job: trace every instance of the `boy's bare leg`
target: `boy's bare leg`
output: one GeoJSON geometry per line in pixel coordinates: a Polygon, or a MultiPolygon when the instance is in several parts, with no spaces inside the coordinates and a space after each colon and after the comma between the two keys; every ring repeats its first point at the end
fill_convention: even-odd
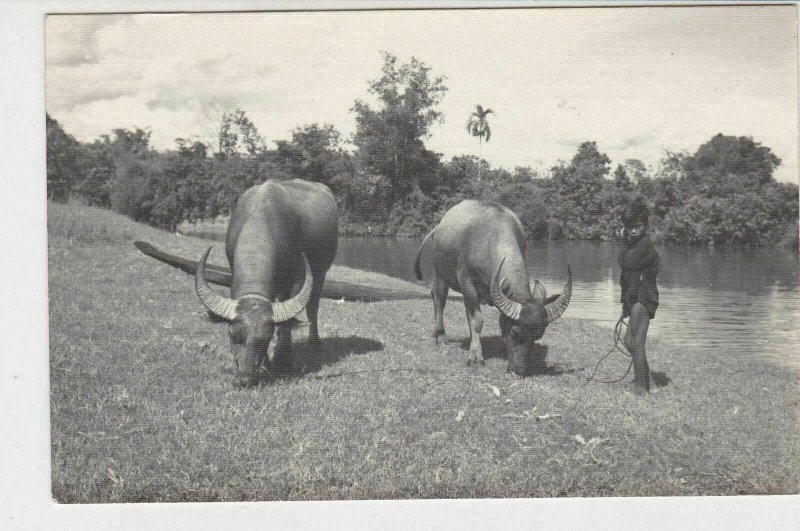
{"type": "Polygon", "coordinates": [[[646,341],[650,318],[646,308],[640,303],[636,303],[632,308],[627,332],[624,341],[626,346],[629,350],[633,357],[634,370],[635,374],[634,379],[634,391],[638,394],[644,394],[650,391],[650,374],[649,367],[646,356],[646,341]]]}

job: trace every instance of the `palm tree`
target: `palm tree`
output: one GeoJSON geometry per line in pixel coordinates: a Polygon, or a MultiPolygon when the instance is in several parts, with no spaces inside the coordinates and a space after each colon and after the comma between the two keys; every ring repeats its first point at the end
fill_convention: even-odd
{"type": "Polygon", "coordinates": [[[490,109],[485,109],[485,111],[481,105],[476,105],[476,111],[472,113],[467,124],[467,132],[472,135],[479,138],[479,161],[478,165],[479,171],[479,182],[481,179],[481,173],[482,167],[481,162],[482,142],[484,139],[488,142],[491,136],[491,130],[488,122],[487,115],[494,112],[490,109]]]}

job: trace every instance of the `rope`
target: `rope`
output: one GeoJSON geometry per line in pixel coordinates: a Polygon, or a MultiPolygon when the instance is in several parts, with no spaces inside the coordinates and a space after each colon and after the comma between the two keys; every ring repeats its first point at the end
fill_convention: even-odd
{"type": "Polygon", "coordinates": [[[621,331],[623,324],[627,330],[627,324],[624,320],[624,316],[621,316],[616,323],[614,330],[614,343],[610,350],[599,359],[591,375],[586,380],[585,384],[591,381],[595,381],[606,384],[617,383],[623,380],[628,375],[633,364],[633,357],[627,350],[624,343],[620,341],[621,337],[621,331]],[[631,359],[631,360],[627,369],[623,376],[615,380],[603,380],[595,379],[594,377],[600,364],[615,350],[617,350],[631,359]]]}
{"type": "Polygon", "coordinates": [[[320,375],[314,375],[310,374],[302,376],[301,379],[317,379],[321,380],[357,374],[377,373],[396,372],[402,372],[406,371],[411,372],[416,372],[426,374],[436,374],[446,372],[453,372],[448,370],[439,370],[420,368],[391,368],[373,369],[357,370],[344,372],[332,373],[320,375]]]}

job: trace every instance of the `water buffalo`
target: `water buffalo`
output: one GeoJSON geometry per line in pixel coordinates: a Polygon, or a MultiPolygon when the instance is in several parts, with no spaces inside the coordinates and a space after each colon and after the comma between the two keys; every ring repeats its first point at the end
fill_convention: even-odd
{"type": "Polygon", "coordinates": [[[572,286],[571,269],[567,266],[568,278],[563,294],[548,298],[542,284],[537,279],[532,292],[525,260],[526,243],[521,222],[512,211],[497,202],[466,200],[451,208],[421,244],[415,262],[415,276],[421,281],[420,259],[424,246],[430,241],[435,272],[432,285],[435,321],[433,335],[438,345],[440,337],[446,339],[443,321],[443,312],[450,287],[463,294],[470,334],[470,354],[467,364],[484,363],[480,334],[483,326],[480,304],[485,303],[495,306],[500,312],[500,329],[508,352],[509,369],[519,374],[527,372],[527,361],[533,349],[534,342],[542,337],[548,324],[562,316],[570,301],[572,286]]]}
{"type": "Polygon", "coordinates": [[[315,346],[320,345],[317,321],[320,297],[326,274],[336,255],[338,231],[338,215],[333,193],[322,184],[299,180],[283,181],[268,181],[247,190],[238,198],[228,226],[226,241],[226,252],[231,271],[230,299],[211,290],[206,277],[206,262],[211,248],[205,251],[196,269],[195,284],[197,295],[209,312],[229,323],[229,336],[240,384],[247,386],[258,382],[262,365],[276,371],[300,371],[305,364],[291,352],[291,334],[296,316],[305,309],[309,322],[309,341],[315,346]],[[277,339],[273,349],[268,348],[275,333],[277,339]]]}

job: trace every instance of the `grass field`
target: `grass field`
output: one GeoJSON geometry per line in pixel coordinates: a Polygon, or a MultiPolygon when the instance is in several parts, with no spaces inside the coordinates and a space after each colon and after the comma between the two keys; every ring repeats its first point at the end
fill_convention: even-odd
{"type": "MultiPolygon", "coordinates": [[[[199,501],[415,498],[792,494],[800,492],[799,377],[782,366],[699,355],[668,343],[650,342],[649,360],[661,383],[658,392],[642,399],[625,391],[625,384],[585,383],[598,358],[610,347],[611,332],[566,316],[550,326],[542,342],[548,368],[526,379],[508,373],[499,343],[496,311],[488,308],[484,337],[489,359],[485,368],[467,367],[462,343],[436,347],[429,336],[432,317],[431,302],[411,301],[364,304],[323,300],[319,316],[324,353],[315,370],[300,378],[280,380],[251,390],[236,387],[225,325],[210,322],[195,295],[191,277],[138,253],[131,241],[142,238],[171,253],[197,258],[209,242],[159,231],[102,210],[51,205],[48,212],[52,461],[52,493],[59,502],[199,501]]],[[[334,266],[330,278],[421,290],[425,288],[375,274],[334,266]]],[[[444,316],[450,337],[465,339],[468,333],[462,304],[449,302],[444,316]]],[[[610,358],[599,378],[622,375],[628,362],[620,356],[610,358]]],[[[222,244],[216,243],[210,262],[224,265],[222,244]]],[[[295,333],[299,349],[305,346],[303,330],[295,333]]]]}

